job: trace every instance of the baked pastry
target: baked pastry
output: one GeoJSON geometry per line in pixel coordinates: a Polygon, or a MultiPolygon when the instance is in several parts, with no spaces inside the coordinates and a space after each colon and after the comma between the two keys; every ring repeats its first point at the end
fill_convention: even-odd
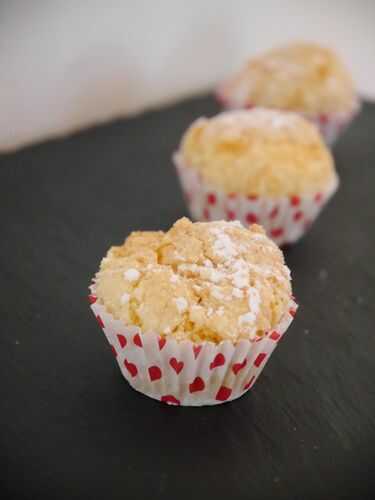
{"type": "Polygon", "coordinates": [[[327,143],[332,144],[358,111],[359,107],[359,100],[350,74],[338,56],[333,50],[310,43],[295,43],[274,49],[249,60],[241,70],[218,88],[217,96],[226,108],[243,108],[260,107],[298,112],[315,123],[319,128],[327,143]]]}
{"type": "Polygon", "coordinates": [[[211,118],[200,118],[191,125],[184,135],[174,159],[182,186],[192,217],[197,220],[239,219],[243,224],[260,223],[269,235],[280,245],[293,243],[299,239],[317,216],[324,205],[337,189],[338,179],[331,154],[323,142],[318,131],[311,123],[294,113],[257,108],[251,110],[240,110],[224,112],[211,118]]]}
{"type": "Polygon", "coordinates": [[[192,405],[215,404],[238,397],[252,386],[276,344],[294,316],[296,306],[291,295],[290,273],[284,262],[282,253],[266,235],[260,226],[254,225],[248,230],[237,221],[229,222],[194,223],[183,217],[167,232],[135,232],[129,236],[123,245],[111,248],[103,260],[94,281],[90,298],[94,312],[116,354],[122,373],[134,388],[154,398],[170,403],[192,405]]]}

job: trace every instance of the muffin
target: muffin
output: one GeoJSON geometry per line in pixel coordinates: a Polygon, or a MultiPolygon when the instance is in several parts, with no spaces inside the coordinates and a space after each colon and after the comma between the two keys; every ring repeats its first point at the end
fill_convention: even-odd
{"type": "Polygon", "coordinates": [[[337,188],[338,180],[332,157],[315,126],[295,113],[256,108],[252,110],[238,110],[224,112],[211,118],[200,118],[191,125],[184,135],[174,160],[192,219],[204,221],[225,219],[229,220],[238,219],[244,224],[259,223],[265,228],[269,236],[279,245],[294,243],[302,236],[337,188]]]}
{"type": "Polygon", "coordinates": [[[225,107],[233,109],[243,108],[260,107],[297,112],[315,123],[319,128],[326,142],[331,145],[359,110],[359,102],[351,76],[336,53],[330,49],[309,43],[295,43],[283,47],[271,50],[249,60],[245,67],[221,86],[217,92],[217,97],[225,107]]]}
{"type": "Polygon", "coordinates": [[[133,388],[153,398],[166,403],[196,406],[217,404],[237,398],[252,387],[273,350],[292,320],[297,307],[291,295],[290,273],[284,262],[283,254],[257,224],[247,229],[237,221],[227,222],[194,223],[183,217],[168,232],[133,232],[122,245],[110,248],[95,277],[89,297],[92,309],[110,344],[123,374],[133,388]]]}

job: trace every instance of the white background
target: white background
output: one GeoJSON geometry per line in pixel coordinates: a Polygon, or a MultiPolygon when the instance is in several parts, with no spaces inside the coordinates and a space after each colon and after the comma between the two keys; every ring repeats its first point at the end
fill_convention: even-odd
{"type": "Polygon", "coordinates": [[[301,39],[321,42],[337,49],[352,71],[362,95],[375,98],[375,0],[321,0],[309,1],[297,0],[231,0],[127,0],[120,1],[70,0],[8,0],[0,3],[0,151],[109,119],[163,104],[210,88],[243,62],[250,55],[276,44],[301,39]]]}

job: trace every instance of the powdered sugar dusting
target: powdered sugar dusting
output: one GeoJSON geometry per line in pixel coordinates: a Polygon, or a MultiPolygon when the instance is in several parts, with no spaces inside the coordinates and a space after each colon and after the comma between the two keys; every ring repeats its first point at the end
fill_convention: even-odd
{"type": "Polygon", "coordinates": [[[229,259],[237,256],[238,252],[235,246],[230,237],[224,230],[217,227],[213,227],[210,231],[216,238],[215,239],[213,247],[215,254],[220,257],[225,259],[229,259]]]}
{"type": "Polygon", "coordinates": [[[242,299],[244,295],[242,290],[238,288],[234,287],[232,290],[232,296],[235,298],[242,299]]]}
{"type": "Polygon", "coordinates": [[[216,287],[212,287],[211,291],[211,295],[218,300],[224,300],[224,296],[222,292],[221,293],[220,288],[215,286],[216,287]]]}
{"type": "Polygon", "coordinates": [[[260,303],[260,295],[258,289],[254,287],[250,287],[248,290],[248,302],[249,308],[254,314],[256,316],[258,315],[260,303]]]}
{"type": "Polygon", "coordinates": [[[128,303],[130,299],[130,295],[128,293],[124,293],[121,297],[120,301],[121,301],[122,304],[126,304],[128,303]]]}
{"type": "MultiPolygon", "coordinates": [[[[103,270],[103,278],[110,280],[120,278],[121,283],[115,282],[111,305],[117,308],[116,314],[123,321],[134,323],[133,311],[138,324],[145,331],[152,328],[161,335],[168,334],[179,340],[184,338],[205,339],[215,342],[226,339],[249,339],[253,335],[268,331],[282,312],[290,294],[290,286],[287,280],[288,273],[281,255],[275,244],[258,240],[256,236],[264,231],[256,224],[249,230],[236,224],[219,221],[194,225],[185,219],[181,221],[172,235],[160,239],[160,247],[156,247],[154,254],[144,252],[137,258],[128,258],[127,252],[116,252],[115,257],[119,257],[118,269],[108,266],[103,270]],[[184,260],[175,260],[174,255],[175,248],[184,260]],[[269,248],[272,252],[265,251],[269,248]]],[[[138,245],[143,249],[144,243],[143,235],[138,245]]]]}
{"type": "MultiPolygon", "coordinates": [[[[238,323],[240,327],[249,334],[255,334],[255,327],[260,311],[261,297],[259,291],[261,286],[260,281],[263,279],[272,278],[282,282],[287,280],[289,276],[289,271],[284,273],[285,266],[283,266],[281,272],[277,271],[271,266],[264,264],[254,264],[249,261],[245,254],[255,247],[248,246],[243,240],[236,242],[234,239],[235,235],[228,231],[228,226],[221,222],[217,222],[210,232],[215,238],[212,246],[214,252],[222,261],[217,265],[216,272],[218,272],[226,283],[230,282],[232,286],[231,292],[224,294],[219,286],[211,286],[211,295],[219,301],[247,298],[248,311],[238,316],[238,323]]],[[[267,237],[261,233],[253,232],[252,236],[258,252],[262,252],[264,247],[272,249],[273,243],[268,243],[267,237]]]]}
{"type": "Polygon", "coordinates": [[[240,316],[238,321],[240,326],[246,325],[244,326],[252,325],[256,322],[259,311],[260,301],[260,295],[258,290],[254,287],[250,287],[247,292],[248,294],[248,300],[249,312],[246,313],[240,316]]]}
{"type": "Polygon", "coordinates": [[[249,267],[247,262],[243,259],[237,259],[232,265],[232,273],[231,277],[233,285],[237,288],[240,289],[244,288],[248,286],[250,277],[249,274],[249,267]]]}
{"type": "Polygon", "coordinates": [[[239,220],[236,220],[232,221],[227,221],[226,224],[231,226],[234,227],[240,228],[244,228],[244,227],[240,221],[239,220]]]}
{"type": "Polygon", "coordinates": [[[179,297],[175,299],[175,301],[176,305],[179,312],[182,313],[186,311],[188,307],[188,303],[186,299],[183,297],[179,297]]]}
{"type": "Polygon", "coordinates": [[[182,296],[173,299],[179,314],[189,313],[191,321],[197,325],[205,325],[206,320],[213,324],[218,321],[218,317],[223,316],[227,313],[237,324],[242,335],[251,338],[256,334],[261,308],[261,298],[260,291],[264,285],[264,281],[269,279],[285,282],[288,278],[287,268],[281,264],[277,266],[272,265],[273,260],[272,256],[268,256],[268,249],[278,255],[278,251],[275,246],[259,229],[253,229],[248,237],[244,232],[244,228],[237,222],[216,221],[209,224],[207,228],[209,236],[208,241],[204,241],[205,248],[201,260],[191,261],[187,258],[176,263],[169,278],[170,283],[176,283],[180,280],[182,285],[192,280],[191,286],[197,296],[198,304],[189,304],[188,299],[182,296]],[[229,304],[233,301],[237,301],[235,308],[229,304]],[[254,251],[254,259],[250,257],[254,251]]]}
{"type": "Polygon", "coordinates": [[[131,268],[124,272],[124,277],[126,280],[131,282],[136,281],[138,280],[140,276],[140,272],[137,269],[131,268]]]}
{"type": "Polygon", "coordinates": [[[195,276],[199,276],[201,279],[206,280],[213,283],[220,283],[225,277],[224,273],[218,270],[205,266],[200,266],[196,264],[182,264],[178,266],[178,270],[184,273],[191,274],[195,276]]]}
{"type": "MultiPolygon", "coordinates": [[[[214,283],[220,283],[224,277],[223,273],[219,271],[213,269],[211,270],[210,270],[208,274],[210,281],[212,281],[214,283]]],[[[202,276],[208,275],[204,272],[203,271],[202,276]]]]}
{"type": "Polygon", "coordinates": [[[210,134],[215,134],[219,131],[222,136],[236,136],[247,132],[251,129],[263,129],[268,131],[284,129],[295,129],[300,125],[301,121],[300,117],[296,114],[291,112],[281,112],[276,110],[260,108],[249,110],[236,110],[226,111],[221,113],[209,121],[208,128],[210,134]]]}
{"type": "Polygon", "coordinates": [[[240,316],[238,322],[239,326],[244,326],[244,325],[248,326],[250,324],[254,323],[256,318],[253,312],[250,311],[240,316]]]}

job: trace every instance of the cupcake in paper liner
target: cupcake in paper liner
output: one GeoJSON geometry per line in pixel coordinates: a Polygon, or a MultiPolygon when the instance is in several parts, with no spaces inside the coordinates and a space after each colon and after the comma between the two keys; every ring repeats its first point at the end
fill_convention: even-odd
{"type": "Polygon", "coordinates": [[[223,112],[211,118],[200,118],[193,123],[183,136],[179,150],[173,156],[184,195],[192,218],[201,221],[222,220],[240,220],[244,226],[257,222],[262,225],[270,237],[280,246],[296,242],[308,229],[337,188],[338,180],[332,156],[322,140],[318,130],[311,123],[294,113],[257,108],[251,110],[238,110],[223,112]]]}
{"type": "Polygon", "coordinates": [[[236,399],[252,388],[274,349],[293,319],[297,306],[291,294],[290,272],[284,263],[283,254],[265,234],[260,226],[254,225],[248,230],[237,221],[227,222],[194,223],[183,217],[168,232],[133,232],[122,245],[110,248],[94,280],[89,298],[93,312],[111,347],[124,377],[134,389],[150,397],[169,404],[191,406],[212,405],[236,399]]]}
{"type": "Polygon", "coordinates": [[[350,74],[336,53],[330,49],[309,43],[296,43],[274,49],[251,59],[240,71],[218,87],[216,94],[218,99],[225,108],[232,109],[259,107],[297,112],[314,123],[319,129],[327,144],[332,145],[358,112],[360,108],[360,102],[355,90],[350,74]]]}

